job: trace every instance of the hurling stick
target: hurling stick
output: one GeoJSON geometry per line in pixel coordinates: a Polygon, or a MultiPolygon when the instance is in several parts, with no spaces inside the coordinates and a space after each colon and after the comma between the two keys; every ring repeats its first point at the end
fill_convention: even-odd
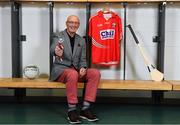
{"type": "Polygon", "coordinates": [[[132,28],[130,24],[126,26],[130,29],[130,33],[131,32],[136,43],[140,51],[142,56],[143,56],[144,60],[144,62],[146,65],[150,74],[152,80],[157,81],[162,81],[164,77],[164,74],[157,70],[154,65],[150,62],[144,51],[142,46],[140,44],[132,28]]]}

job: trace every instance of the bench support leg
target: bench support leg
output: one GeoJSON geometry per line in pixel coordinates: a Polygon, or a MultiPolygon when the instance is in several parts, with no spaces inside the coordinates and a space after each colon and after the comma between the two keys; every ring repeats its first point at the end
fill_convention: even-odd
{"type": "MultiPolygon", "coordinates": [[[[13,2],[11,4],[11,27],[12,37],[11,35],[12,39],[12,61],[13,59],[12,66],[12,77],[15,78],[21,78],[22,76],[22,45],[20,37],[21,37],[21,15],[22,15],[20,10],[21,6],[19,3],[13,2]]],[[[22,96],[23,98],[26,94],[26,89],[15,89],[15,97],[17,100],[18,101],[22,100],[22,96]]]]}
{"type": "Polygon", "coordinates": [[[163,96],[164,98],[163,91],[152,91],[152,103],[156,105],[161,104],[163,101],[163,96]]]}
{"type": "Polygon", "coordinates": [[[26,89],[15,89],[15,97],[17,102],[19,102],[23,101],[23,99],[26,95],[26,89]]]}

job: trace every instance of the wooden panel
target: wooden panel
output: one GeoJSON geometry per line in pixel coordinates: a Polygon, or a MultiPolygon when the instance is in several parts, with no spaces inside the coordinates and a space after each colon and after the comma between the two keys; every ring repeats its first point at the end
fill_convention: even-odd
{"type": "Polygon", "coordinates": [[[14,1],[21,2],[87,2],[87,0],[16,0],[14,1]]]}
{"type": "Polygon", "coordinates": [[[178,90],[176,91],[180,90],[180,81],[167,81],[172,84],[173,90],[178,90]]]}
{"type": "MultiPolygon", "coordinates": [[[[172,85],[165,81],[161,82],[146,81],[142,81],[126,80],[101,80],[100,84],[98,88],[101,89],[113,89],[130,90],[172,90],[172,85]]],[[[37,79],[33,80],[17,78],[1,78],[0,81],[0,88],[65,88],[65,84],[57,82],[50,82],[46,79],[37,79]]],[[[79,83],[78,86],[79,88],[83,88],[84,84],[83,83],[79,83]]]]}
{"type": "Polygon", "coordinates": [[[0,0],[0,2],[10,2],[10,0],[0,0]]]}
{"type": "Polygon", "coordinates": [[[88,2],[159,2],[164,1],[166,0],[88,0],[88,2]]]}
{"type": "MultiPolygon", "coordinates": [[[[16,0],[14,1],[21,2],[180,2],[180,0],[16,0]]],[[[0,0],[0,2],[3,1],[1,2],[7,1],[11,1],[9,0],[0,0]]]]}
{"type": "MultiPolygon", "coordinates": [[[[166,0],[20,0],[16,0],[14,1],[21,2],[164,2],[162,1],[166,2],[166,0]]],[[[180,1],[180,0],[167,0],[168,1],[180,1]]],[[[2,0],[5,1],[7,0],[2,0]]]]}
{"type": "Polygon", "coordinates": [[[180,2],[180,0],[165,0],[168,2],[180,2]]]}

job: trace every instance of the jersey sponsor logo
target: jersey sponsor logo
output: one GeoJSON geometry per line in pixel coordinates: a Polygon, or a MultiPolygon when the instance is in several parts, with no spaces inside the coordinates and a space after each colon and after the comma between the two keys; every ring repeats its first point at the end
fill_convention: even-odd
{"type": "Polygon", "coordinates": [[[109,29],[105,30],[101,30],[100,33],[101,40],[112,39],[114,39],[115,31],[114,29],[109,29]]]}

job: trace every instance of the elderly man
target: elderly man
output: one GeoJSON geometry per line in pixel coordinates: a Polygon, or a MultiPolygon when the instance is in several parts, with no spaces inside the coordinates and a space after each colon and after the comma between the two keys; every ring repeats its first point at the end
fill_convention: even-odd
{"type": "Polygon", "coordinates": [[[90,110],[90,106],[92,102],[95,102],[98,85],[98,84],[100,80],[100,73],[97,69],[91,68],[87,68],[86,57],[86,44],[84,39],[76,33],[79,27],[80,23],[79,19],[76,15],[72,15],[67,18],[66,25],[67,28],[63,31],[55,34],[53,40],[53,42],[51,46],[51,52],[55,57],[51,74],[50,79],[52,81],[56,81],[65,83],[66,87],[66,91],[68,106],[68,118],[69,122],[73,124],[77,123],[81,123],[81,122],[80,118],[87,119],[85,120],[92,121],[97,121],[98,119],[90,110]],[[83,82],[85,82],[86,86],[85,94],[84,99],[81,110],[80,111],[80,115],[78,115],[76,106],[78,102],[77,93],[77,85],[78,81],[83,82]]]}

